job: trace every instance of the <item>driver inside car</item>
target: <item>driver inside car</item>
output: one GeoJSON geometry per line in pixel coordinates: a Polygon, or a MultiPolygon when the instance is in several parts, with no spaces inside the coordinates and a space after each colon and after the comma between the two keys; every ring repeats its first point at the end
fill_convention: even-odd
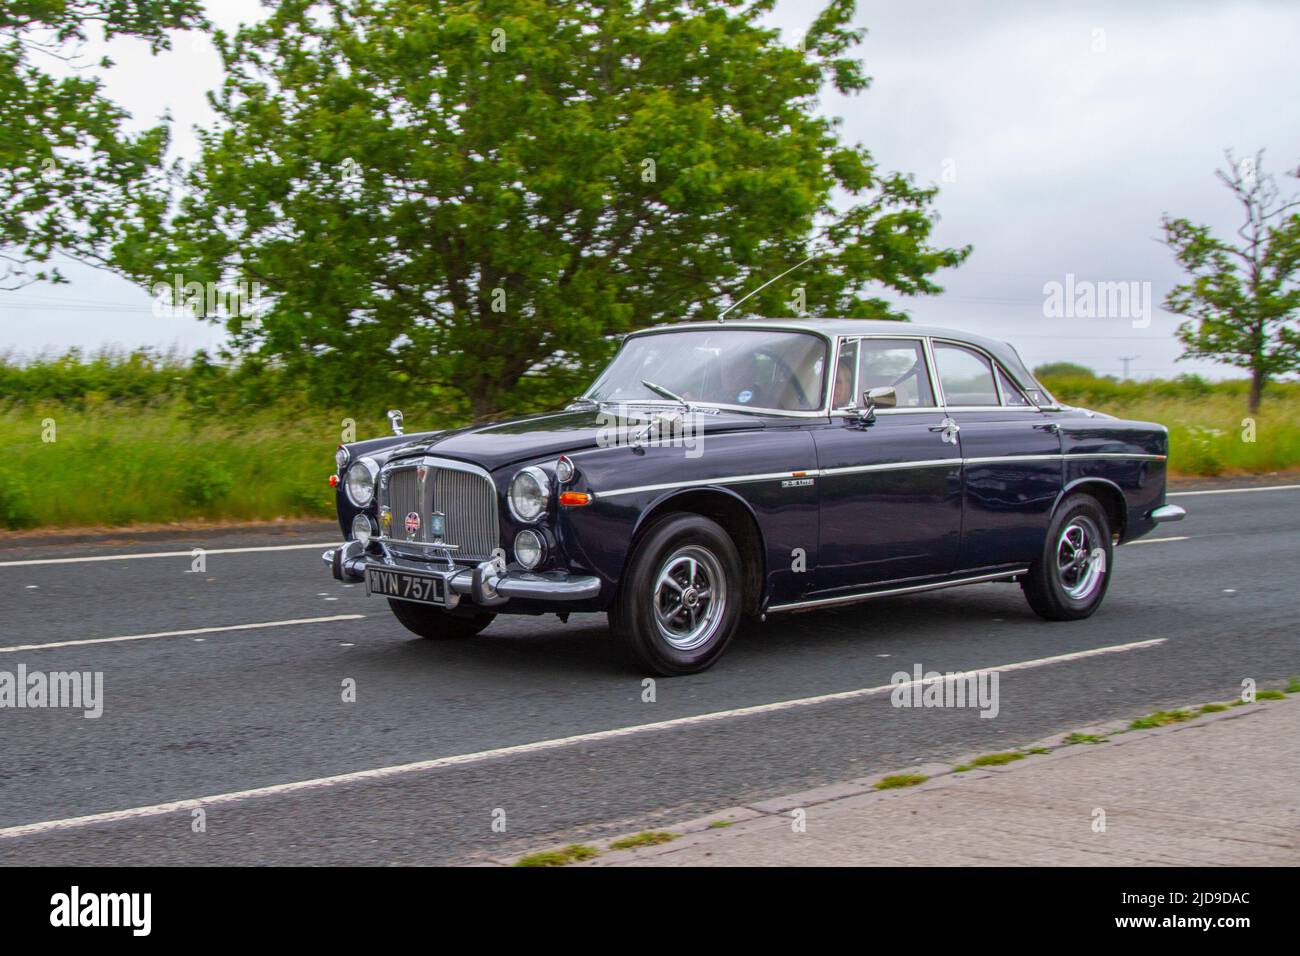
{"type": "Polygon", "coordinates": [[[766,393],[758,383],[758,370],[756,358],[753,353],[735,353],[731,358],[723,363],[721,370],[722,395],[720,400],[726,404],[730,404],[755,407],[772,407],[767,400],[766,393]]]}

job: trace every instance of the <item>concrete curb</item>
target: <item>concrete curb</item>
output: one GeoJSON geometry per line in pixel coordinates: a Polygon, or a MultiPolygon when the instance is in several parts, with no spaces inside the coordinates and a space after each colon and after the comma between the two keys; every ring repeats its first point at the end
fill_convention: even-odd
{"type": "MultiPolygon", "coordinates": [[[[1248,718],[1261,714],[1263,706],[1296,705],[1300,698],[1294,696],[1281,700],[1259,701],[1193,717],[1189,720],[1151,729],[1129,730],[1130,723],[1146,714],[1056,734],[1005,752],[1023,752],[1025,757],[1000,766],[986,766],[958,772],[956,767],[971,764],[980,754],[972,754],[953,762],[921,764],[737,806],[672,826],[654,826],[654,832],[665,831],[679,835],[672,842],[623,850],[609,850],[610,843],[636,835],[636,831],[592,842],[601,855],[572,867],[635,865],[637,861],[676,853],[689,848],[717,846],[733,835],[789,828],[793,810],[833,804],[848,809],[864,809],[884,801],[906,800],[912,792],[958,787],[969,781],[1007,773],[1048,761],[1066,760],[1095,748],[1119,746],[1155,737],[1201,729],[1222,721],[1248,718]],[[886,777],[900,774],[915,774],[930,778],[912,787],[878,790],[874,786],[886,777]],[[1065,739],[1075,732],[1107,737],[1103,743],[1066,743],[1065,739]],[[1047,754],[1028,754],[1033,749],[1047,749],[1047,754]]],[[[487,865],[513,865],[520,857],[489,860],[487,865]]],[[[1204,704],[1189,704],[1167,710],[1195,710],[1204,704]]],[[[568,844],[556,844],[532,852],[561,849],[568,844]]]]}

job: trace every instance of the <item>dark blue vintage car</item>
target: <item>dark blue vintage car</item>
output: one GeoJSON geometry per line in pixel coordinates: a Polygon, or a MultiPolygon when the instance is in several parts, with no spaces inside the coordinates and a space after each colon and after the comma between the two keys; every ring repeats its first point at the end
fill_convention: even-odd
{"type": "Polygon", "coordinates": [[[698,672],[718,660],[745,614],[757,618],[975,582],[1018,581],[1033,611],[1052,621],[1086,618],[1099,608],[1109,584],[1114,548],[1184,514],[1165,502],[1167,433],[1162,425],[1124,420],[1058,403],[1032,376],[1011,346],[968,334],[902,323],[849,320],[745,320],[659,327],[632,334],[586,394],[561,411],[455,430],[403,436],[400,412],[390,413],[396,435],[339,448],[338,513],[347,541],[324,556],[338,581],[365,582],[369,594],[386,598],[400,623],[425,638],[475,636],[498,615],[607,611],[614,636],[640,667],[661,676],[698,672]]]}

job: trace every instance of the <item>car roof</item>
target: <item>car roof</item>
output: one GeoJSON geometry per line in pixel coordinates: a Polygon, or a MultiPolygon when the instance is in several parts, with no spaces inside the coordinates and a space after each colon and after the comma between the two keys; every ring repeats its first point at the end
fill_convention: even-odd
{"type": "Polygon", "coordinates": [[[961,330],[918,324],[909,321],[838,318],[740,318],[727,320],[672,323],[639,330],[632,335],[696,329],[744,328],[814,332],[825,336],[892,335],[909,337],[926,336],[970,343],[992,354],[1022,387],[1036,388],[1050,398],[1050,393],[1037,381],[1011,344],[961,330]]]}

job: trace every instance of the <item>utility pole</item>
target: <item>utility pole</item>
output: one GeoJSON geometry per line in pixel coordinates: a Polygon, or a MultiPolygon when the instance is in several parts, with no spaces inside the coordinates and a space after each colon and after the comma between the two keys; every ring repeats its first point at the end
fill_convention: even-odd
{"type": "Polygon", "coordinates": [[[1142,357],[1140,356],[1130,356],[1126,357],[1119,357],[1119,361],[1123,364],[1123,371],[1122,380],[1127,381],[1129,378],[1129,363],[1142,357]]]}

